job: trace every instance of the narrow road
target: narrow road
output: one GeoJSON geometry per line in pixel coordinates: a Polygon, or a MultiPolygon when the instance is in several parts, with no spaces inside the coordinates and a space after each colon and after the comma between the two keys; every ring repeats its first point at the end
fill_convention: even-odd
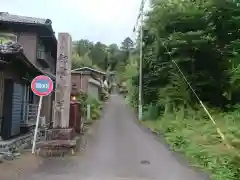
{"type": "Polygon", "coordinates": [[[124,100],[119,95],[112,95],[104,110],[104,114],[101,120],[95,126],[92,134],[89,138],[86,150],[82,155],[62,159],[46,160],[33,171],[20,178],[25,180],[46,180],[50,179],[55,180],[150,180],[154,179],[159,180],[207,180],[206,176],[193,170],[189,167],[178,161],[174,155],[150,133],[144,130],[137,124],[131,111],[125,104],[124,100]]]}

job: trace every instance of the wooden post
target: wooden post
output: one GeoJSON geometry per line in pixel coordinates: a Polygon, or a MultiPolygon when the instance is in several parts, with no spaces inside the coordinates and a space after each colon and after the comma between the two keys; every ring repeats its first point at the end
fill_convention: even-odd
{"type": "Polygon", "coordinates": [[[71,36],[67,33],[59,33],[58,36],[58,51],[57,55],[58,55],[56,71],[56,82],[55,103],[55,113],[54,117],[53,126],[55,128],[69,128],[69,111],[70,107],[71,75],[71,67],[72,41],[71,36]]]}

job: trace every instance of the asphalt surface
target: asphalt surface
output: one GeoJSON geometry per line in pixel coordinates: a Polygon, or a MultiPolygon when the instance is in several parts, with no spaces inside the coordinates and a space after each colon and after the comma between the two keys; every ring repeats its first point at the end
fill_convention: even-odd
{"type": "MultiPolygon", "coordinates": [[[[26,180],[78,180],[150,180],[154,179],[159,180],[207,180],[206,176],[201,173],[196,171],[189,167],[184,162],[180,162],[168,149],[164,144],[160,143],[154,135],[144,130],[137,124],[131,111],[120,96],[116,95],[112,95],[109,100],[104,109],[103,116],[101,120],[97,122],[91,130],[88,138],[88,142],[84,153],[77,156],[67,157],[60,159],[48,159],[39,161],[37,166],[33,169],[19,174],[17,179],[26,180]]],[[[13,177],[6,179],[1,178],[1,172],[0,175],[0,180],[14,180],[13,177]]]]}

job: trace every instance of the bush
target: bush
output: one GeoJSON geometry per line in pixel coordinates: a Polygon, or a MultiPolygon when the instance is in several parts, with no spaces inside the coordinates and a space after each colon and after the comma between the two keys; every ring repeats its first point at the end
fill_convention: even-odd
{"type": "Polygon", "coordinates": [[[104,89],[103,88],[100,94],[100,97],[101,101],[106,101],[109,97],[109,93],[104,89]]]}
{"type": "Polygon", "coordinates": [[[81,106],[80,109],[82,110],[80,110],[83,115],[86,116],[87,106],[86,105],[86,101],[88,97],[88,94],[84,92],[80,92],[77,97],[77,101],[80,102],[81,106]]]}
{"type": "Polygon", "coordinates": [[[158,105],[151,104],[147,106],[144,106],[143,109],[143,120],[156,119],[160,116],[161,112],[161,107],[158,105]]]}
{"type": "Polygon", "coordinates": [[[93,97],[86,93],[82,92],[77,96],[77,100],[81,103],[81,108],[82,112],[86,118],[87,114],[87,105],[90,104],[91,110],[91,119],[94,120],[98,119],[100,117],[102,106],[102,102],[93,97]]]}
{"type": "Polygon", "coordinates": [[[240,153],[239,149],[240,141],[240,135],[239,131],[240,123],[238,120],[240,116],[239,110],[234,111],[229,113],[225,113],[213,112],[214,118],[217,121],[218,125],[225,135],[228,141],[231,145],[235,147],[234,149],[229,149],[225,146],[216,130],[216,128],[210,120],[206,117],[204,112],[200,111],[194,111],[190,109],[183,109],[175,113],[170,114],[166,114],[160,118],[156,121],[146,121],[145,124],[149,127],[156,131],[162,132],[165,136],[166,140],[171,146],[174,151],[178,151],[184,153],[188,157],[192,164],[205,170],[210,172],[212,180],[240,180],[240,153]]]}
{"type": "Polygon", "coordinates": [[[98,100],[97,99],[90,96],[88,96],[88,98],[86,100],[86,104],[89,104],[91,108],[90,107],[91,112],[90,115],[91,113],[91,118],[92,120],[96,120],[99,119],[102,107],[102,102],[98,100]]]}

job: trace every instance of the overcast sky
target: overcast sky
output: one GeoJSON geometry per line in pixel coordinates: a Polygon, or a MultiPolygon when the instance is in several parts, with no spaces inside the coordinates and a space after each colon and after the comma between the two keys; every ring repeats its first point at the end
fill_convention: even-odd
{"type": "Polygon", "coordinates": [[[107,44],[114,43],[119,44],[124,38],[128,36],[132,37],[133,35],[132,31],[135,24],[138,13],[141,0],[11,0],[7,1],[5,0],[1,0],[0,12],[8,12],[13,14],[36,17],[48,18],[53,21],[53,27],[56,33],[61,32],[69,32],[72,36],[74,40],[86,38],[94,42],[99,41],[107,44]]]}

